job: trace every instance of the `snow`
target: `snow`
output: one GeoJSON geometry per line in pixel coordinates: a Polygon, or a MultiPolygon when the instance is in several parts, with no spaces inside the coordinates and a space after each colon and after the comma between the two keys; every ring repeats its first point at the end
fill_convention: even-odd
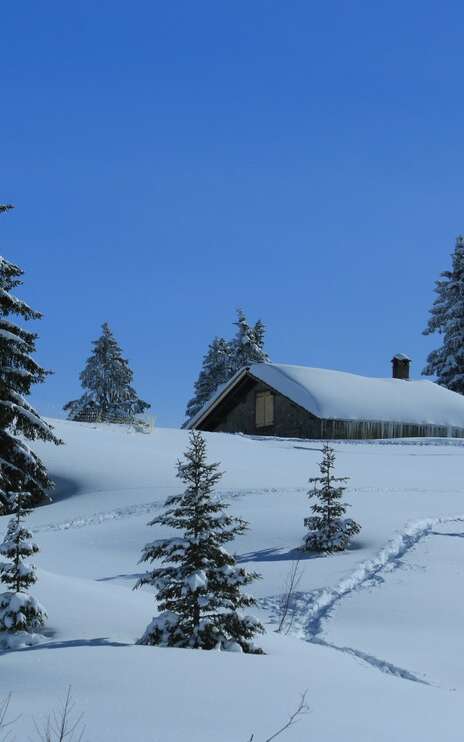
{"type": "Polygon", "coordinates": [[[9,391],[10,395],[15,397],[20,401],[20,405],[8,400],[0,400],[0,405],[12,410],[16,415],[24,417],[37,428],[40,428],[44,433],[49,435],[51,432],[49,425],[41,419],[38,415],[25,401],[20,395],[10,390],[9,391]]]}
{"type": "Polygon", "coordinates": [[[17,343],[24,344],[24,340],[20,337],[17,335],[2,328],[0,328],[0,337],[4,338],[6,340],[11,341],[17,343]]]}
{"type": "Polygon", "coordinates": [[[207,578],[205,572],[202,570],[198,570],[192,574],[186,579],[186,583],[188,584],[190,591],[194,592],[194,591],[207,586],[207,578]]]}
{"type": "Polygon", "coordinates": [[[46,641],[45,637],[39,634],[22,631],[16,632],[2,632],[0,639],[0,648],[7,650],[14,650],[23,649],[27,647],[35,646],[41,642],[46,641]]]}
{"type": "Polygon", "coordinates": [[[12,366],[0,366],[0,372],[2,373],[22,376],[25,378],[33,378],[33,374],[26,370],[18,367],[12,366]]]}
{"type": "Polygon", "coordinates": [[[389,379],[367,377],[339,371],[275,364],[256,364],[250,367],[251,374],[272,387],[311,413],[323,419],[362,420],[438,425],[464,428],[464,397],[429,381],[389,379]]]}
{"type": "MultiPolygon", "coordinates": [[[[36,598],[28,593],[8,591],[0,594],[0,624],[8,629],[14,631],[14,627],[21,629],[20,633],[22,638],[21,643],[27,643],[27,629],[35,630],[41,628],[48,615],[44,608],[36,598]]],[[[8,632],[0,632],[0,646],[3,645],[11,646],[11,641],[15,637],[11,637],[8,632]]],[[[31,641],[37,644],[37,634],[33,633],[31,636],[31,641]]]]}
{"type": "MultiPolygon", "coordinates": [[[[21,715],[14,730],[18,739],[33,737],[33,718],[39,720],[62,701],[68,685],[87,728],[85,739],[101,742],[158,739],[168,742],[234,742],[251,738],[262,742],[286,721],[306,689],[310,712],[281,737],[289,742],[314,740],[358,742],[462,740],[462,706],[464,699],[462,578],[464,566],[463,441],[453,439],[336,444],[336,475],[351,477],[345,495],[362,530],[348,551],[330,556],[303,554],[297,550],[310,509],[308,478],[318,474],[320,442],[206,434],[210,461],[220,461],[225,474],[219,491],[230,505],[230,513],[250,521],[250,530],[231,544],[239,563],[263,577],[250,587],[260,602],[256,615],[266,625],[266,634],[257,641],[267,654],[253,657],[242,653],[159,648],[135,645],[157,611],[152,589],[131,590],[143,570],[138,563],[143,545],[149,540],[175,535],[148,524],[168,496],[180,492],[174,464],[187,446],[188,432],[158,429],[144,436],[126,427],[55,421],[57,434],[65,440],[66,446],[35,445],[57,482],[55,503],[36,509],[27,521],[41,550],[36,558],[39,580],[30,592],[46,606],[49,617],[40,644],[1,653],[0,698],[12,691],[11,716],[21,715]],[[290,569],[300,557],[301,578],[291,608],[293,615],[289,634],[275,634],[282,591],[290,569]]],[[[9,518],[1,518],[1,538],[9,518]]]]}

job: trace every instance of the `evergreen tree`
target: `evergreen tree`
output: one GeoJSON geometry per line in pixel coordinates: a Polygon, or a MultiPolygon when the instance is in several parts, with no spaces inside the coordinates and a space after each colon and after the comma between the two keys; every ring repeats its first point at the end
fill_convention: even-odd
{"type": "Polygon", "coordinates": [[[441,347],[431,352],[427,359],[427,364],[422,373],[426,375],[436,375],[439,384],[464,395],[464,238],[461,236],[457,238],[454,252],[452,256],[452,270],[441,272],[441,279],[436,282],[435,291],[437,295],[432,307],[427,327],[424,331],[425,336],[438,332],[444,337],[441,347]]]}
{"type": "Polygon", "coordinates": [[[158,540],[145,546],[141,562],[160,560],[162,564],[140,578],[136,587],[147,584],[155,587],[161,613],[153,619],[138,644],[225,650],[261,653],[251,641],[256,633],[264,631],[256,619],[242,613],[242,609],[254,605],[256,600],[240,591],[259,576],[237,566],[234,557],[225,550],[224,545],[247,529],[246,521],[227,515],[226,504],[213,495],[213,489],[222,476],[217,463],[207,464],[206,441],[198,431],[190,434],[190,446],[177,466],[177,475],[186,486],[184,493],[167,499],[164,513],[152,520],[150,525],[161,525],[181,531],[181,537],[158,540]]]}
{"type": "MultiPolygon", "coordinates": [[[[19,267],[0,256],[0,460],[0,514],[9,512],[9,492],[29,491],[33,505],[47,499],[47,491],[52,485],[42,462],[25,443],[25,439],[48,441],[58,444],[62,442],[54,435],[52,429],[27,402],[25,398],[29,393],[32,385],[44,381],[48,373],[32,359],[31,355],[35,350],[36,334],[27,331],[11,321],[11,316],[18,316],[25,320],[39,319],[42,315],[32,309],[24,302],[13,295],[12,290],[21,285],[23,272],[19,267]]],[[[0,212],[6,212],[12,206],[0,206],[0,212]]]]}
{"type": "Polygon", "coordinates": [[[305,550],[327,551],[326,552],[342,551],[347,547],[352,536],[359,533],[361,526],[351,519],[342,517],[345,513],[348,505],[341,502],[345,488],[341,483],[347,482],[348,477],[335,477],[333,473],[335,462],[335,451],[325,442],[323,449],[323,457],[320,466],[321,476],[309,480],[314,486],[308,494],[310,499],[314,498],[316,502],[312,505],[312,516],[304,519],[304,524],[309,530],[304,539],[305,550]]]}
{"type": "Polygon", "coordinates": [[[150,408],[149,404],[138,398],[137,394],[131,385],[133,374],[108,324],[104,323],[102,327],[103,332],[99,339],[93,342],[94,348],[93,352],[80,375],[80,380],[85,392],[80,399],[71,401],[64,406],[64,410],[68,412],[68,418],[72,420],[96,420],[102,422],[131,422],[137,414],[141,413],[150,408]]]}
{"type": "Polygon", "coordinates": [[[238,329],[235,337],[231,342],[221,338],[215,338],[204,357],[201,372],[194,386],[194,395],[187,405],[186,416],[189,419],[194,416],[213,395],[221,385],[229,381],[236,372],[245,366],[268,361],[268,357],[264,350],[265,325],[259,319],[253,327],[249,324],[242,310],[238,308],[236,325],[238,329]]]}
{"type": "Polygon", "coordinates": [[[259,363],[268,362],[269,358],[264,349],[264,343],[265,327],[262,321],[259,319],[253,327],[249,324],[243,311],[240,309],[237,310],[237,321],[234,323],[237,327],[237,333],[235,338],[232,342],[232,353],[233,357],[231,371],[234,373],[244,367],[252,364],[259,363]]]}
{"type": "Polygon", "coordinates": [[[189,402],[187,406],[186,413],[187,418],[193,417],[212,396],[219,386],[227,382],[231,377],[231,344],[223,338],[216,337],[209,346],[208,350],[203,359],[202,369],[198,379],[194,385],[194,396],[189,402]]]}
{"type": "MultiPolygon", "coordinates": [[[[28,593],[28,588],[35,583],[37,579],[34,565],[23,560],[40,551],[32,539],[32,533],[24,524],[24,519],[30,512],[29,506],[31,498],[29,493],[19,491],[8,494],[9,508],[14,514],[8,525],[5,539],[0,545],[0,556],[6,557],[9,561],[0,563],[0,581],[10,588],[7,592],[0,594],[0,640],[5,638],[8,645],[8,637],[22,632],[33,633],[42,627],[47,617],[46,611],[34,597],[28,593]]],[[[27,643],[27,638],[22,637],[21,641],[27,643]]]]}

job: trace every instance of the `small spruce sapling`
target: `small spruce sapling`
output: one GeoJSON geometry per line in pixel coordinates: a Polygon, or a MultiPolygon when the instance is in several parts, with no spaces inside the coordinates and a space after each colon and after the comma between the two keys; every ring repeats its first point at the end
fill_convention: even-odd
{"type": "Polygon", "coordinates": [[[0,594],[0,640],[8,646],[36,643],[39,638],[35,634],[45,623],[47,616],[45,609],[28,591],[29,587],[37,582],[35,566],[23,560],[39,552],[38,546],[33,540],[31,531],[24,524],[25,517],[30,513],[29,503],[30,495],[24,492],[8,493],[9,507],[13,515],[9,522],[4,540],[0,545],[0,556],[7,558],[8,562],[0,562],[0,581],[9,587],[9,591],[0,594]]]}
{"type": "Polygon", "coordinates": [[[263,653],[251,643],[254,635],[263,631],[261,624],[253,617],[242,613],[243,609],[255,604],[254,598],[242,592],[243,588],[259,576],[238,566],[233,556],[223,546],[247,529],[247,523],[226,513],[227,505],[212,493],[221,476],[218,463],[208,464],[205,438],[198,432],[191,432],[189,447],[177,465],[177,476],[186,486],[184,493],[167,499],[164,513],[152,520],[149,525],[161,525],[181,531],[180,537],[157,540],[146,545],[140,562],[161,561],[161,566],[156,567],[141,577],[135,587],[147,584],[155,587],[160,614],[153,619],[138,644],[263,653]]]}
{"type": "Polygon", "coordinates": [[[360,525],[351,519],[344,517],[348,504],[341,502],[345,488],[343,484],[349,477],[334,477],[335,453],[328,443],[325,443],[322,450],[323,456],[320,466],[321,477],[310,478],[309,482],[314,485],[308,494],[310,499],[316,500],[312,506],[312,515],[303,521],[308,530],[304,538],[304,548],[308,551],[323,551],[327,552],[342,551],[346,549],[352,537],[361,530],[360,525]]]}

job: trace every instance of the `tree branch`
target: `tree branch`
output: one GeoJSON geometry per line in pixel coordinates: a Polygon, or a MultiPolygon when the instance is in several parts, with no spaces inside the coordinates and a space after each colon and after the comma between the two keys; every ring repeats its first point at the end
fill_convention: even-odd
{"type": "MultiPolygon", "coordinates": [[[[271,742],[290,728],[296,724],[299,720],[299,718],[309,712],[309,706],[306,701],[307,694],[307,690],[301,694],[300,701],[296,709],[289,717],[288,721],[263,742],[271,742]]],[[[247,742],[252,742],[255,738],[253,733],[247,742]]]]}

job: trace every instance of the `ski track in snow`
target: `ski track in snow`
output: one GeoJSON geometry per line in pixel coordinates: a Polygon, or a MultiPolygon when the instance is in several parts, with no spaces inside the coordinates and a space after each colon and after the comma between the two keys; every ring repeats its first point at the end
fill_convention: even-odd
{"type": "MultiPolygon", "coordinates": [[[[164,501],[157,500],[148,502],[119,507],[112,510],[97,512],[85,517],[80,517],[68,520],[37,525],[33,529],[34,533],[39,533],[51,531],[59,531],[98,525],[108,521],[150,514],[163,506],[164,501]]],[[[307,487],[266,487],[264,488],[236,488],[217,490],[217,494],[227,500],[232,500],[251,495],[270,495],[281,494],[287,496],[292,493],[297,494],[307,493],[307,487]]],[[[357,487],[355,488],[347,488],[347,492],[422,492],[424,488],[396,488],[390,487],[386,488],[376,487],[357,487]]],[[[98,490],[99,494],[123,491],[118,489],[98,490]]],[[[177,490],[178,488],[174,486],[164,486],[163,489],[177,490]]],[[[135,489],[150,489],[146,487],[135,489]]],[[[435,488],[429,492],[436,492],[435,488]]],[[[274,599],[268,598],[270,603],[274,599]]],[[[80,494],[92,494],[86,492],[80,494]]],[[[444,521],[437,521],[435,524],[444,521]]]]}
{"type": "MultiPolygon", "coordinates": [[[[408,524],[403,531],[395,535],[374,558],[360,563],[350,575],[342,580],[333,588],[324,588],[305,593],[295,593],[290,633],[310,642],[350,655],[366,663],[380,671],[400,678],[429,685],[430,683],[411,672],[394,664],[354,648],[336,645],[325,640],[321,636],[324,622],[332,616],[338,602],[356,590],[382,581],[381,573],[398,568],[401,564],[401,560],[420,540],[432,534],[435,527],[452,522],[464,522],[464,514],[423,519],[408,524]]],[[[92,514],[88,516],[64,521],[39,525],[34,529],[34,533],[66,530],[99,525],[109,521],[151,514],[162,507],[163,502],[159,501],[130,505],[92,514]]],[[[258,494],[262,495],[294,492],[298,494],[307,491],[304,487],[283,488],[279,487],[271,488],[233,489],[218,491],[218,494],[227,499],[234,499],[249,495],[258,494]]],[[[258,600],[259,605],[275,617],[279,614],[281,595],[258,600]]]]}
{"type": "Polygon", "coordinates": [[[55,523],[44,524],[33,527],[34,534],[52,531],[60,531],[98,525],[106,522],[112,520],[150,514],[161,507],[162,503],[154,502],[146,503],[123,507],[104,512],[95,513],[85,517],[73,519],[55,523]]]}
{"type": "Polygon", "coordinates": [[[433,685],[410,671],[367,653],[350,647],[337,645],[326,641],[315,636],[311,641],[312,643],[327,647],[352,656],[370,665],[381,672],[397,677],[430,686],[433,685]]]}
{"type": "MultiPolygon", "coordinates": [[[[293,605],[293,614],[290,619],[291,623],[290,633],[294,634],[307,641],[321,645],[352,655],[386,673],[417,682],[428,683],[409,671],[356,649],[338,646],[326,641],[320,636],[323,630],[323,622],[332,616],[338,602],[356,590],[366,586],[382,582],[381,572],[390,571],[399,567],[402,559],[420,540],[432,534],[435,527],[454,522],[464,522],[464,514],[423,519],[407,525],[404,530],[393,537],[374,559],[367,560],[359,564],[349,576],[343,579],[333,588],[325,588],[305,593],[296,593],[293,605]]],[[[274,596],[258,601],[261,607],[271,612],[271,616],[278,616],[282,596],[274,596]]]]}
{"type": "MultiPolygon", "coordinates": [[[[37,525],[33,529],[34,533],[39,533],[51,531],[59,531],[98,525],[111,520],[148,515],[162,507],[165,501],[156,500],[149,502],[123,506],[106,511],[97,512],[85,517],[80,517],[68,520],[37,525]]],[[[263,488],[233,488],[221,490],[217,490],[217,494],[227,500],[233,500],[252,495],[270,495],[281,494],[287,496],[291,494],[303,494],[307,492],[308,487],[265,487],[263,488]]],[[[406,488],[358,487],[354,488],[347,488],[347,492],[422,492],[424,488],[406,488]]],[[[99,494],[123,491],[120,489],[112,489],[110,490],[98,490],[99,494]]],[[[163,489],[178,490],[175,485],[163,486],[163,489]]],[[[135,489],[150,489],[147,486],[135,489]]],[[[443,521],[437,520],[435,525],[443,521]]],[[[269,598],[269,604],[274,600],[269,598]]],[[[429,492],[436,492],[434,488],[429,492]]],[[[80,494],[92,494],[86,492],[80,494]]]]}
{"type": "MultiPolygon", "coordinates": [[[[94,513],[88,516],[76,518],[59,522],[53,522],[32,527],[34,534],[52,531],[61,531],[91,526],[99,525],[108,521],[145,515],[149,515],[154,511],[159,509],[164,506],[164,501],[153,501],[146,503],[142,503],[119,507],[111,510],[94,513]]],[[[268,487],[270,488],[238,489],[217,490],[218,495],[225,499],[235,499],[249,495],[285,494],[294,493],[298,494],[307,491],[305,487],[284,488],[278,487],[268,487]]],[[[118,490],[110,490],[111,493],[118,490]]],[[[178,489],[173,486],[171,489],[178,489]]]]}
{"type": "MultiPolygon", "coordinates": [[[[411,523],[401,532],[395,535],[373,559],[361,562],[349,576],[343,579],[333,588],[325,588],[305,593],[297,593],[294,605],[296,614],[293,621],[293,631],[309,641],[315,638],[322,632],[322,622],[331,616],[334,608],[339,601],[353,591],[366,585],[377,581],[382,571],[389,571],[398,567],[402,558],[409,551],[423,538],[429,535],[434,527],[451,522],[464,522],[464,515],[456,515],[424,519],[411,523]]],[[[275,611],[279,608],[281,596],[274,596],[260,600],[260,605],[268,610],[275,611]]]]}

